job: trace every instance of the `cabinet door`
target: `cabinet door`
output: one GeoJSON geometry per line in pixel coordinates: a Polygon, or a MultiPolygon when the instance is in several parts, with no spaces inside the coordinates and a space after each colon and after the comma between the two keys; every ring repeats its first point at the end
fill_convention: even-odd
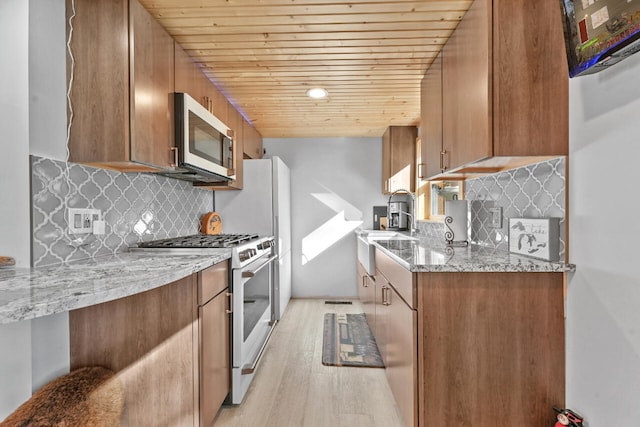
{"type": "Polygon", "coordinates": [[[376,285],[375,278],[365,273],[363,280],[364,295],[363,310],[366,315],[369,326],[375,337],[376,329],[375,317],[376,289],[377,289],[376,285]]]}
{"type": "Polygon", "coordinates": [[[443,145],[445,169],[454,169],[465,164],[492,156],[492,145],[491,62],[491,8],[489,0],[475,0],[443,49],[443,145]]]}
{"type": "Polygon", "coordinates": [[[387,331],[388,337],[385,364],[385,372],[397,405],[406,426],[417,426],[417,342],[417,312],[405,304],[393,287],[389,286],[385,299],[385,307],[387,311],[387,331]]]}
{"type": "Polygon", "coordinates": [[[252,159],[261,159],[263,156],[263,144],[262,137],[258,131],[246,120],[243,123],[244,150],[244,154],[248,157],[252,159]]]}
{"type": "Polygon", "coordinates": [[[69,148],[71,161],[83,163],[124,162],[129,160],[129,97],[128,16],[128,1],[114,1],[106,2],[86,0],[76,0],[76,16],[73,21],[74,31],[71,47],[75,57],[74,78],[70,96],[74,112],[70,130],[69,148]]]}
{"type": "Polygon", "coordinates": [[[70,368],[74,369],[86,366],[103,366],[114,371],[124,385],[125,402],[121,425],[134,426],[156,426],[160,425],[187,426],[197,425],[198,411],[194,401],[194,392],[197,388],[194,375],[196,367],[193,356],[198,353],[194,344],[194,333],[197,329],[196,278],[194,274],[170,284],[131,296],[69,312],[70,350],[70,368]]]}
{"type": "Polygon", "coordinates": [[[414,126],[389,126],[383,136],[382,170],[383,188],[383,194],[389,194],[399,189],[414,190],[415,174],[415,148],[417,133],[417,128],[414,126]]]}
{"type": "Polygon", "coordinates": [[[376,343],[384,363],[387,364],[388,355],[389,329],[389,312],[388,307],[386,304],[386,295],[390,287],[388,283],[378,271],[376,271],[376,284],[378,285],[375,289],[375,295],[374,299],[375,303],[375,314],[374,318],[375,328],[375,335],[376,343]]]}
{"type": "Polygon", "coordinates": [[[130,70],[131,97],[131,161],[169,168],[173,158],[171,148],[174,144],[173,121],[174,65],[174,42],[172,38],[148,12],[136,0],[130,0],[130,70]]]}
{"type": "Polygon", "coordinates": [[[493,156],[567,155],[568,151],[568,87],[567,68],[563,29],[557,17],[561,14],[559,2],[546,2],[522,0],[494,0],[493,51],[493,66],[496,71],[493,76],[494,100],[493,156]],[[528,30],[535,27],[535,31],[528,30]]]}
{"type": "Polygon", "coordinates": [[[382,137],[382,163],[381,167],[382,171],[382,190],[383,194],[388,194],[392,191],[389,190],[389,180],[391,176],[391,128],[387,128],[382,137]]]}
{"type": "Polygon", "coordinates": [[[228,299],[225,290],[204,305],[199,308],[200,340],[200,418],[202,426],[211,426],[219,409],[230,390],[230,329],[228,309],[228,299]]]}
{"type": "Polygon", "coordinates": [[[235,131],[236,129],[232,123],[236,118],[231,116],[232,109],[234,114],[238,113],[225,97],[209,79],[203,71],[199,69],[201,75],[205,83],[203,93],[208,102],[207,109],[222,122],[235,131]]]}
{"type": "Polygon", "coordinates": [[[442,104],[443,100],[442,85],[442,52],[436,58],[427,71],[421,83],[421,163],[418,172],[420,179],[427,179],[442,172],[441,161],[441,156],[443,141],[443,113],[442,104]]]}
{"type": "Polygon", "coordinates": [[[357,262],[357,273],[358,281],[357,286],[359,299],[367,319],[368,324],[372,333],[375,338],[375,320],[376,286],[375,278],[368,275],[360,262],[357,262]]]}
{"type": "Polygon", "coordinates": [[[175,92],[187,93],[193,98],[200,101],[201,95],[201,89],[199,80],[196,73],[198,71],[197,67],[190,57],[186,52],[178,43],[174,43],[174,65],[175,69],[174,80],[174,84],[175,92]]]}

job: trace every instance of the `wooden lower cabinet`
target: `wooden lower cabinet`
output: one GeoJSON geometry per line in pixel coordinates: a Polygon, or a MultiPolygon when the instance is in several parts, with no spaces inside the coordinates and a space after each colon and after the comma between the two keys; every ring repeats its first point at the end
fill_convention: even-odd
{"type": "Polygon", "coordinates": [[[565,352],[564,347],[564,290],[565,273],[442,272],[411,273],[385,254],[376,250],[375,338],[385,363],[386,375],[398,408],[406,426],[438,427],[447,426],[488,427],[518,425],[536,427],[549,425],[556,418],[552,406],[564,407],[565,352]]]}
{"type": "Polygon", "coordinates": [[[125,387],[125,402],[121,426],[211,426],[220,407],[230,390],[230,335],[228,283],[228,264],[226,261],[161,287],[127,297],[69,312],[71,370],[86,366],[103,366],[116,372],[125,387]]]}
{"type": "Polygon", "coordinates": [[[230,346],[230,309],[228,289],[228,272],[227,263],[225,262],[209,268],[199,273],[198,291],[199,311],[199,339],[200,426],[211,426],[217,413],[230,390],[231,375],[230,346]]]}
{"type": "Polygon", "coordinates": [[[418,375],[417,342],[417,312],[412,306],[414,286],[412,273],[402,267],[390,258],[376,250],[376,283],[377,287],[375,311],[376,327],[375,337],[385,365],[385,373],[402,419],[407,427],[418,426],[418,402],[417,383],[416,379],[418,375]],[[407,290],[410,294],[407,302],[401,295],[407,290]]]}
{"type": "Polygon", "coordinates": [[[418,311],[419,417],[421,426],[440,427],[445,425],[487,427],[519,425],[533,427],[550,425],[555,418],[553,406],[564,407],[565,387],[563,273],[420,273],[417,278],[418,311]]]}
{"type": "Polygon", "coordinates": [[[197,384],[196,377],[197,361],[194,344],[197,338],[196,275],[194,274],[170,284],[135,295],[69,312],[70,336],[70,364],[72,370],[86,366],[103,366],[116,372],[124,386],[125,402],[121,425],[138,427],[163,425],[182,426],[198,426],[197,384]]]}
{"type": "Polygon", "coordinates": [[[357,262],[358,284],[357,282],[358,290],[358,296],[367,319],[368,324],[372,333],[375,335],[375,309],[376,287],[375,277],[370,276],[360,262],[357,262]]]}

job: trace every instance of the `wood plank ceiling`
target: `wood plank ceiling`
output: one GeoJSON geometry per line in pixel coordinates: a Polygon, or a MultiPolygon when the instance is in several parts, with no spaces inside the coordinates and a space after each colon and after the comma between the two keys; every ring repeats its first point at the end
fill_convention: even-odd
{"type": "Polygon", "coordinates": [[[420,80],[470,5],[472,0],[430,0],[414,1],[360,0],[340,3],[333,0],[141,0],[142,4],[200,65],[209,78],[258,130],[265,137],[381,136],[388,125],[418,125],[420,113],[420,80]],[[328,99],[312,100],[306,96],[306,89],[323,86],[329,93],[328,99]]]}

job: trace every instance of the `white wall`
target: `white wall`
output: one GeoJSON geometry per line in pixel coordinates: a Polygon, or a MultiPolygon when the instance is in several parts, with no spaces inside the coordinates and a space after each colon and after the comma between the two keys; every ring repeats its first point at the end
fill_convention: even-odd
{"type": "MultiPolygon", "coordinates": [[[[30,263],[30,231],[29,178],[28,79],[29,75],[28,62],[28,22],[29,4],[22,0],[2,0],[0,4],[0,50],[2,57],[0,64],[0,146],[2,153],[0,157],[0,254],[14,257],[19,267],[28,267],[30,263]]],[[[31,394],[30,345],[30,322],[21,322],[16,324],[0,325],[0,419],[2,419],[31,394]]]]}
{"type": "Polygon", "coordinates": [[[636,191],[640,182],[640,53],[598,74],[570,79],[570,139],[569,180],[570,260],[578,266],[569,283],[567,321],[567,405],[586,417],[589,426],[614,426],[628,427],[640,425],[640,408],[638,404],[640,393],[640,281],[638,239],[640,235],[640,199],[636,191]]]}
{"type": "Polygon", "coordinates": [[[66,125],[67,121],[66,98],[66,41],[65,0],[30,0],[29,21],[29,112],[30,154],[60,160],[66,160],[66,125]]]}
{"type": "Polygon", "coordinates": [[[381,138],[334,138],[268,139],[263,142],[268,155],[279,155],[291,170],[292,214],[292,293],[294,297],[353,297],[357,296],[356,277],[356,242],[354,232],[349,232],[337,241],[322,244],[327,249],[303,264],[303,240],[320,227],[336,216],[337,212],[311,194],[330,194],[333,201],[341,199],[353,206],[347,210],[347,220],[362,220],[362,228],[373,228],[372,205],[386,205],[386,199],[381,192],[381,165],[382,145],[381,138]]]}
{"type": "MultiPolygon", "coordinates": [[[[0,4],[0,51],[3,55],[0,65],[0,128],[2,132],[2,155],[0,159],[0,254],[15,256],[18,266],[29,267],[31,234],[30,179],[29,154],[65,159],[66,114],[65,99],[66,78],[65,39],[65,0],[2,0],[0,4]]],[[[0,420],[4,418],[45,383],[69,370],[68,331],[68,314],[62,314],[0,326],[0,376],[2,383],[0,390],[0,420]]]]}

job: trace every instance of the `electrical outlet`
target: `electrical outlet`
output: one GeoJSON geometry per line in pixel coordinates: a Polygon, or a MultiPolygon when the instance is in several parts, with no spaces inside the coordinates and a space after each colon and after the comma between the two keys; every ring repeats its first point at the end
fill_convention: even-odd
{"type": "Polygon", "coordinates": [[[92,233],[94,221],[100,221],[102,215],[101,211],[97,209],[88,209],[68,208],[68,221],[69,231],[74,234],[88,233],[92,233]]]}
{"type": "Polygon", "coordinates": [[[493,208],[489,208],[490,217],[491,223],[490,221],[490,226],[493,228],[502,228],[502,207],[495,207],[493,208]]]}

